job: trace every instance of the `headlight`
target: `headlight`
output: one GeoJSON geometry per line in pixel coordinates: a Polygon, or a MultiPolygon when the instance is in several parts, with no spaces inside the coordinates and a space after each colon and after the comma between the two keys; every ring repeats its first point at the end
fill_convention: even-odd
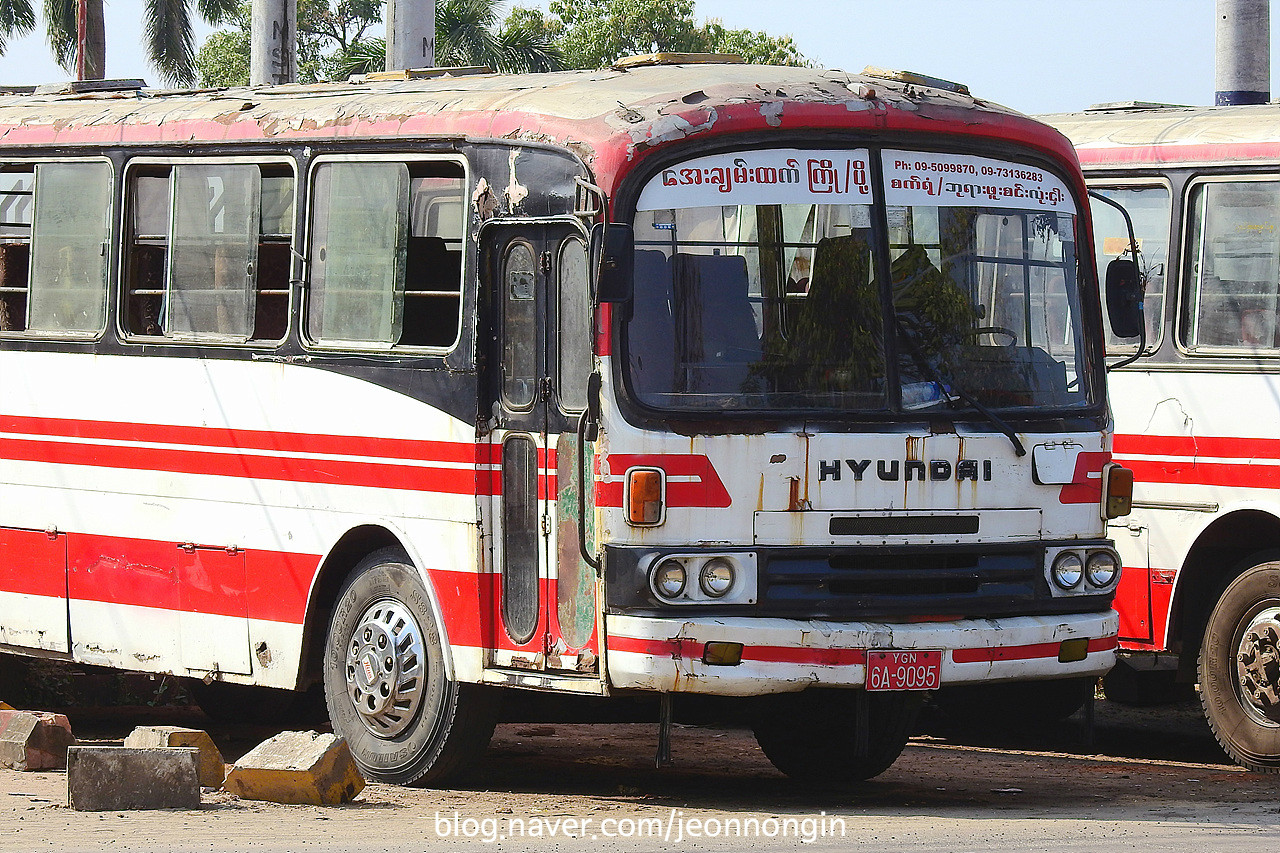
{"type": "Polygon", "coordinates": [[[700,572],[699,579],[700,587],[704,593],[713,598],[719,598],[726,594],[732,587],[734,583],[734,571],[732,566],[728,561],[718,558],[713,558],[705,563],[700,572]]]}
{"type": "Polygon", "coordinates": [[[1110,552],[1101,551],[1091,554],[1088,558],[1085,569],[1087,579],[1090,585],[1100,588],[1104,588],[1110,585],[1115,579],[1118,569],[1116,558],[1110,552]]]}
{"type": "Polygon", "coordinates": [[[682,563],[673,559],[667,559],[660,562],[653,574],[653,587],[658,594],[665,598],[673,599],[679,596],[684,591],[687,580],[687,573],[682,563]]]}
{"type": "Polygon", "coordinates": [[[1066,551],[1059,555],[1054,561],[1051,574],[1055,584],[1066,591],[1079,586],[1083,576],[1083,562],[1078,554],[1070,551],[1066,551]]]}

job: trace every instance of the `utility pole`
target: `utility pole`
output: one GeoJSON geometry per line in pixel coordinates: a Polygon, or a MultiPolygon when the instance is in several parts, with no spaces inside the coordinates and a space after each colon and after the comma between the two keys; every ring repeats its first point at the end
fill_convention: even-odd
{"type": "Polygon", "coordinates": [[[296,81],[297,75],[296,44],[296,0],[252,0],[251,13],[250,85],[286,84],[296,81]]]}
{"type": "Polygon", "coordinates": [[[1216,11],[1215,105],[1262,104],[1270,100],[1269,68],[1270,64],[1269,35],[1269,0],[1217,0],[1216,11]]]}
{"type": "Polygon", "coordinates": [[[87,66],[87,0],[78,0],[77,5],[77,80],[82,81],[86,80],[87,66]]]}
{"type": "Polygon", "coordinates": [[[435,24],[436,0],[387,0],[386,70],[392,71],[435,66],[435,24]]]}

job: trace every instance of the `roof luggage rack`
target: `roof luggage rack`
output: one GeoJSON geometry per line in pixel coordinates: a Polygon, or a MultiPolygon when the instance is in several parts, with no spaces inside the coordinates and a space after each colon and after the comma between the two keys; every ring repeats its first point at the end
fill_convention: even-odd
{"type": "Polygon", "coordinates": [[[40,95],[51,94],[82,94],[102,92],[113,92],[138,90],[148,87],[144,79],[134,78],[120,79],[71,81],[56,83],[44,84],[34,87],[34,94],[40,95]]]}

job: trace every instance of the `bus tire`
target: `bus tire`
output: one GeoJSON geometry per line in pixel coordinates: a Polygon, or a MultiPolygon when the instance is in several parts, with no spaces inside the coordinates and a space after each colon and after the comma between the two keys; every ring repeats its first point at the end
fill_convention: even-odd
{"type": "Polygon", "coordinates": [[[369,555],[355,567],[338,596],[328,628],[323,669],[326,702],[335,733],[345,738],[359,768],[369,780],[402,785],[432,785],[458,777],[470,769],[491,738],[498,712],[494,693],[477,685],[457,683],[446,676],[443,642],[422,582],[404,552],[389,547],[369,555]]]}
{"type": "Polygon", "coordinates": [[[816,785],[846,785],[863,781],[878,775],[891,766],[905,748],[924,697],[923,693],[906,692],[866,693],[862,691],[811,688],[799,693],[767,697],[754,725],[754,733],[761,750],[775,767],[793,780],[816,785]],[[860,738],[857,724],[859,694],[865,696],[867,727],[864,738],[860,738]],[[859,754],[859,739],[866,748],[859,754]]]}
{"type": "Polygon", "coordinates": [[[1229,585],[1218,600],[1209,618],[1198,662],[1201,702],[1206,717],[1219,743],[1233,760],[1252,771],[1280,773],[1280,707],[1270,702],[1280,689],[1272,667],[1262,667],[1260,660],[1277,651],[1274,637],[1280,634],[1280,562],[1265,562],[1247,569],[1229,585]],[[1264,655],[1256,655],[1256,640],[1260,640],[1264,655]],[[1265,672],[1268,668],[1273,672],[1269,680],[1265,672]]]}

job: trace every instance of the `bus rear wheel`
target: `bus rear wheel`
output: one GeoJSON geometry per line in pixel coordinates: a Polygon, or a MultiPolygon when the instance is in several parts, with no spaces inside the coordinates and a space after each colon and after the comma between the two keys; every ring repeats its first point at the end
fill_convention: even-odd
{"type": "Polygon", "coordinates": [[[1199,674],[1202,707],[1218,742],[1237,763],[1259,772],[1280,773],[1280,562],[1265,562],[1245,570],[1226,588],[1210,615],[1199,659],[1199,674]]]}
{"type": "Polygon", "coordinates": [[[328,630],[323,668],[326,701],[335,732],[345,738],[362,773],[371,780],[402,785],[432,785],[456,778],[471,768],[490,740],[498,716],[494,693],[476,685],[457,683],[446,676],[443,642],[422,581],[404,553],[396,549],[383,549],[365,558],[353,570],[337,599],[328,630]]]}
{"type": "Polygon", "coordinates": [[[785,694],[764,698],[754,729],[757,742],[771,763],[790,778],[804,783],[846,785],[870,779],[890,767],[905,748],[924,697],[924,693],[868,693],[864,691],[809,689],[796,694],[785,694]],[[865,701],[865,706],[860,711],[858,704],[865,701]]]}

